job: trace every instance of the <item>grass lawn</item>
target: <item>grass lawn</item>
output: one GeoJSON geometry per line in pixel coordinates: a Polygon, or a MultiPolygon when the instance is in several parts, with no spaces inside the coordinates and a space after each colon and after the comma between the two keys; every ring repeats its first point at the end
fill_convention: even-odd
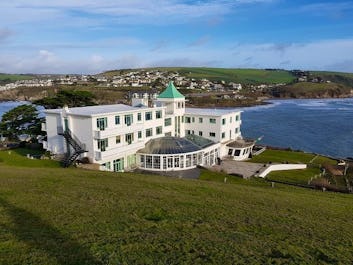
{"type": "Polygon", "coordinates": [[[272,172],[266,176],[267,179],[272,180],[288,182],[296,184],[303,184],[307,185],[309,180],[315,176],[320,174],[320,169],[321,165],[327,163],[335,165],[337,162],[329,158],[321,156],[317,156],[314,154],[293,151],[273,150],[268,149],[259,155],[252,158],[250,162],[259,163],[281,163],[285,162],[292,163],[302,163],[311,165],[307,169],[303,170],[299,170],[279,171],[272,172]]]}
{"type": "Polygon", "coordinates": [[[71,168],[67,169],[46,167],[38,168],[21,162],[17,167],[5,160],[6,153],[1,153],[4,160],[0,165],[0,264],[222,264],[351,264],[353,257],[352,247],[353,243],[353,196],[344,194],[328,193],[297,188],[279,184],[274,188],[262,180],[244,180],[229,176],[230,181],[223,183],[224,175],[202,172],[203,180],[186,180],[159,176],[128,173],[114,173],[90,171],[71,168]]]}
{"type": "Polygon", "coordinates": [[[321,164],[326,163],[336,164],[336,161],[322,156],[317,156],[314,154],[294,151],[276,150],[267,149],[264,152],[257,156],[254,156],[251,160],[251,162],[258,163],[264,163],[275,162],[279,163],[286,162],[286,161],[290,163],[305,163],[307,164],[311,162],[313,164],[317,164],[317,165],[321,164]]]}
{"type": "Polygon", "coordinates": [[[265,177],[270,180],[280,181],[299,184],[308,185],[308,181],[313,177],[320,174],[320,169],[318,168],[308,168],[304,170],[298,170],[280,171],[276,171],[272,172],[265,177]]]}
{"type": "Polygon", "coordinates": [[[47,160],[31,159],[27,158],[27,154],[34,155],[38,155],[43,153],[43,151],[33,150],[28,149],[24,148],[17,148],[19,149],[14,149],[10,150],[0,151],[0,166],[4,165],[9,166],[14,166],[16,167],[20,165],[22,167],[52,167],[56,168],[60,166],[58,162],[56,161],[51,160],[47,160]]]}

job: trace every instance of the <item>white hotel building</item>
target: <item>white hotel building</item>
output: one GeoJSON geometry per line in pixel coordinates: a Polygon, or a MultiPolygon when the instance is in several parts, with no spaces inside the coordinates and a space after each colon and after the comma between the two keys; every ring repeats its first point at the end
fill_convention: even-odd
{"type": "Polygon", "coordinates": [[[47,139],[44,143],[44,148],[54,154],[64,154],[63,166],[68,166],[76,160],[85,160],[97,165],[101,170],[116,171],[131,170],[137,168],[148,170],[161,171],[182,170],[194,168],[198,165],[209,166],[216,164],[220,159],[227,158],[238,160],[248,159],[255,142],[242,139],[240,130],[241,122],[241,111],[230,109],[213,109],[185,108],[185,97],[170,82],[166,90],[153,100],[153,107],[150,107],[148,95],[142,98],[135,96],[132,100],[132,106],[120,104],[57,109],[45,110],[46,122],[42,127],[47,133],[47,139]]]}

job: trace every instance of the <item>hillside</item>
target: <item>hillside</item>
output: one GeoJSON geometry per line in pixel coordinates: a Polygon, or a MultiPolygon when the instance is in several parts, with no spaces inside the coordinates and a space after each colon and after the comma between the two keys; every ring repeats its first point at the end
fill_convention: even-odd
{"type": "Polygon", "coordinates": [[[6,74],[0,73],[0,85],[1,85],[17,81],[18,80],[26,80],[33,79],[34,77],[30,75],[28,75],[6,74]]]}
{"type": "Polygon", "coordinates": [[[302,82],[291,84],[284,86],[278,87],[271,89],[271,93],[273,97],[288,98],[337,98],[351,95],[353,88],[343,84],[336,83],[330,82],[332,83],[322,83],[302,82]]]}
{"type": "MultiPolygon", "coordinates": [[[[353,197],[349,195],[314,191],[277,184],[275,188],[260,180],[244,180],[229,176],[229,183],[197,180],[185,180],[152,175],[98,172],[75,169],[41,168],[31,160],[19,167],[7,162],[5,152],[0,163],[0,211],[1,249],[0,264],[222,264],[350,264],[353,259],[352,247],[353,241],[353,197]]],[[[214,179],[224,177],[215,173],[214,179]]]]}
{"type": "MultiPolygon", "coordinates": [[[[203,79],[205,78],[214,81],[219,81],[232,82],[246,84],[261,84],[284,83],[288,83],[293,82],[295,78],[289,71],[281,70],[248,69],[215,68],[197,67],[157,67],[155,68],[144,68],[144,70],[157,70],[173,72],[177,72],[184,76],[190,78],[199,79],[203,79]]],[[[125,73],[132,70],[123,69],[123,70],[110,71],[103,73],[110,77],[119,74],[125,73]]]]}

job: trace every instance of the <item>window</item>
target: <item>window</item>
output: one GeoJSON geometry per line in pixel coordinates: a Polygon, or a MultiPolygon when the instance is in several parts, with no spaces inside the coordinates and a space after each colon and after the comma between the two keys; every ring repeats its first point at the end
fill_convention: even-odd
{"type": "Polygon", "coordinates": [[[192,117],[192,121],[194,124],[195,120],[195,117],[192,117]]]}
{"type": "Polygon", "coordinates": [[[121,142],[121,136],[119,135],[120,136],[116,136],[116,144],[120,144],[121,142]]]}
{"type": "Polygon", "coordinates": [[[210,123],[215,124],[216,123],[216,119],[212,118],[210,118],[209,121],[210,123]]]}
{"type": "Polygon", "coordinates": [[[98,142],[98,149],[103,152],[104,151],[106,151],[106,149],[108,146],[108,140],[106,137],[105,139],[101,139],[97,140],[98,142]]]}
{"type": "Polygon", "coordinates": [[[158,169],[160,169],[160,156],[153,156],[153,168],[158,169]]]}
{"type": "Polygon", "coordinates": [[[105,162],[107,163],[104,163],[100,166],[104,167],[104,169],[109,171],[111,168],[111,163],[109,162],[105,162]]]}
{"type": "Polygon", "coordinates": [[[147,154],[146,159],[146,168],[152,168],[152,156],[148,156],[147,154]]]}
{"type": "Polygon", "coordinates": [[[171,118],[166,118],[164,124],[166,126],[170,126],[172,122],[171,118]]]}
{"type": "Polygon", "coordinates": [[[191,123],[191,118],[189,117],[185,117],[185,123],[191,123]]]}
{"type": "Polygon", "coordinates": [[[151,137],[153,135],[152,128],[148,128],[150,129],[146,129],[146,137],[151,137]]]}
{"type": "Polygon", "coordinates": [[[156,135],[162,134],[162,126],[158,126],[157,128],[156,126],[156,135]]]}
{"type": "Polygon", "coordinates": [[[138,131],[138,139],[141,139],[142,137],[142,131],[138,131]]]}
{"type": "Polygon", "coordinates": [[[236,121],[239,121],[240,118],[239,115],[236,115],[235,118],[236,121]]]}
{"type": "Polygon", "coordinates": [[[158,110],[160,111],[156,111],[156,119],[158,119],[162,118],[162,111],[158,110]]]}
{"type": "Polygon", "coordinates": [[[226,138],[225,137],[225,132],[222,132],[222,139],[226,138]]]}
{"type": "Polygon", "coordinates": [[[120,116],[115,116],[115,124],[118,125],[120,124],[120,116]]]}
{"type": "Polygon", "coordinates": [[[152,120],[152,112],[146,112],[145,115],[145,120],[147,121],[148,120],[152,120]]]}
{"type": "Polygon", "coordinates": [[[124,168],[124,160],[122,157],[121,159],[117,159],[113,161],[113,165],[114,169],[115,172],[120,171],[122,171],[124,168]]]}
{"type": "Polygon", "coordinates": [[[184,123],[184,116],[182,116],[182,123],[184,123]]]}
{"type": "Polygon", "coordinates": [[[215,137],[216,135],[216,133],[212,132],[210,132],[209,135],[211,137],[215,137]]]}
{"type": "Polygon", "coordinates": [[[222,120],[222,125],[225,125],[226,123],[226,119],[224,117],[222,120]]]}
{"type": "Polygon", "coordinates": [[[186,130],[186,135],[190,135],[191,133],[191,131],[190,130],[186,130]]]}
{"type": "Polygon", "coordinates": [[[203,123],[203,118],[200,117],[199,119],[199,123],[203,123]]]}
{"type": "Polygon", "coordinates": [[[235,128],[235,133],[239,133],[239,128],[237,128],[239,127],[235,128]]]}
{"type": "Polygon", "coordinates": [[[133,115],[131,114],[126,115],[124,116],[125,122],[126,125],[129,126],[132,124],[133,120],[133,115]]]}
{"type": "Polygon", "coordinates": [[[230,117],[230,123],[232,123],[232,117],[230,117]]]}
{"type": "Polygon", "coordinates": [[[201,131],[199,131],[199,136],[203,136],[203,132],[201,131]]]}
{"type": "Polygon", "coordinates": [[[125,142],[129,143],[127,144],[132,144],[133,140],[134,140],[134,136],[133,133],[129,133],[125,135],[125,142]]]}
{"type": "Polygon", "coordinates": [[[228,155],[230,155],[230,157],[233,153],[233,149],[230,148],[228,151],[228,155]]]}
{"type": "Polygon", "coordinates": [[[97,118],[97,128],[100,130],[105,130],[105,129],[107,126],[107,118],[105,117],[103,118],[97,118]]]}
{"type": "Polygon", "coordinates": [[[137,120],[140,121],[142,120],[142,116],[141,113],[138,113],[137,116],[137,120]]]}

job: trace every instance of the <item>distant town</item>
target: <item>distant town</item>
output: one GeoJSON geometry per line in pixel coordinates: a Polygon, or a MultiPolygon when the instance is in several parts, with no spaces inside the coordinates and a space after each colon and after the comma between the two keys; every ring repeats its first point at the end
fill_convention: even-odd
{"type": "MultiPolygon", "coordinates": [[[[28,80],[20,80],[0,86],[0,91],[8,90],[21,87],[48,87],[56,85],[85,85],[90,84],[93,82],[97,83],[102,87],[132,87],[136,88],[141,87],[164,87],[171,80],[173,80],[176,86],[187,89],[199,89],[207,91],[225,91],[229,90],[238,91],[243,88],[243,83],[227,82],[223,80],[212,81],[205,78],[197,79],[184,76],[177,72],[154,70],[142,70],[121,71],[121,73],[111,76],[107,76],[106,74],[88,75],[37,75],[36,78],[28,80]]],[[[313,77],[307,72],[299,70],[293,70],[292,72],[296,77],[296,82],[302,82],[323,83],[321,82],[331,83],[331,81],[323,79],[319,77],[313,77]]],[[[287,83],[276,83],[274,84],[268,84],[248,85],[252,89],[256,89],[260,90],[272,87],[284,86],[287,83]]]]}

